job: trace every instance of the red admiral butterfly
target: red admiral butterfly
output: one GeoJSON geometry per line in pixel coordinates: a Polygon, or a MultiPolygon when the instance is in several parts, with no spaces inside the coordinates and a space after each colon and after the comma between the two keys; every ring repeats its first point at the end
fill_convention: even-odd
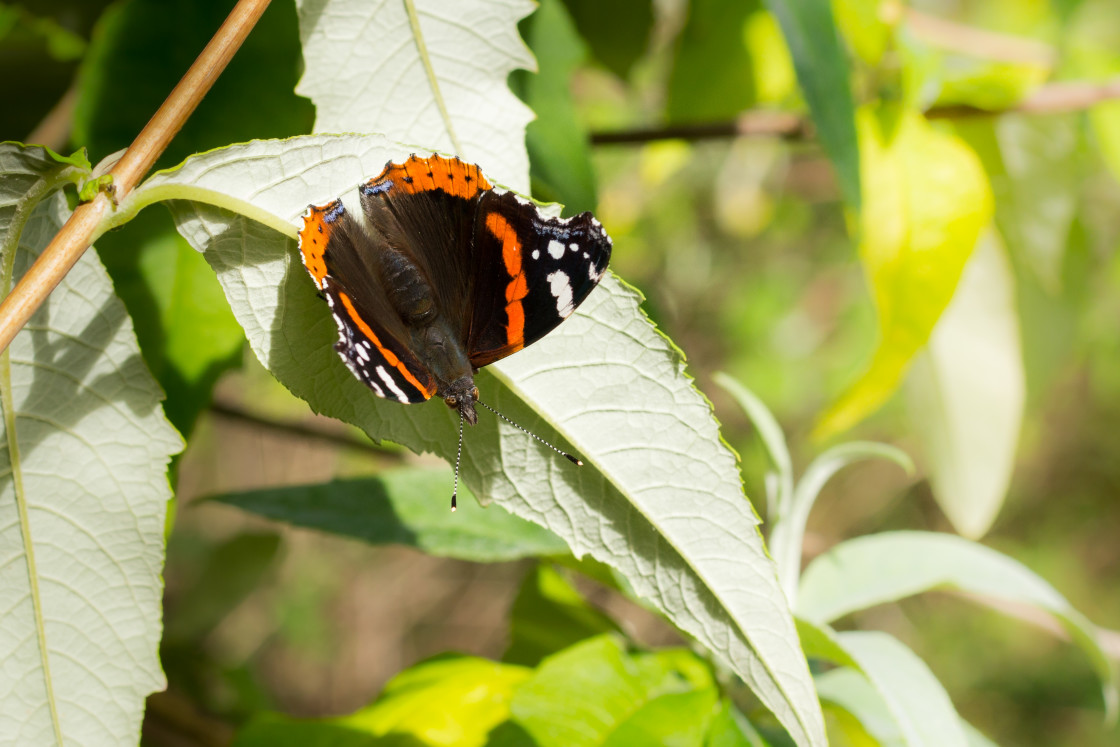
{"type": "Polygon", "coordinates": [[[566,219],[548,218],[531,202],[513,193],[495,189],[476,165],[435,155],[423,159],[413,155],[403,164],[388,163],[382,173],[359,187],[361,215],[353,215],[340,200],[308,208],[298,240],[303,263],[328,303],[340,332],[335,348],[352,372],[378,396],[407,404],[425,401],[436,394],[460,414],[460,449],[463,420],[475,425],[479,400],[473,374],[482,367],[518,351],[544,336],[569,316],[599,282],[610,258],[611,241],[598,221],[588,212],[566,219]]]}

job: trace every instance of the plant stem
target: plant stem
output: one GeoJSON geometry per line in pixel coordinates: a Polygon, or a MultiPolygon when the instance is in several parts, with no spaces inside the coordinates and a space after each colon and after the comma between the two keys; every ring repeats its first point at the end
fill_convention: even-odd
{"type": "MultiPolygon", "coordinates": [[[[776,111],[757,110],[744,113],[733,121],[725,122],[673,125],[668,127],[592,133],[590,139],[593,144],[634,144],[669,139],[701,140],[708,139],[756,136],[774,137],[789,140],[805,140],[812,137],[812,127],[808,121],[795,115],[776,111]]],[[[1053,83],[1041,86],[1021,101],[1005,109],[989,110],[962,105],[952,105],[930,108],[924,115],[929,119],[957,119],[975,117],[994,117],[1013,113],[1043,115],[1085,110],[1105,101],[1120,99],[1120,76],[1108,80],[1097,82],[1076,81],[1053,83]]]]}
{"type": "Polygon", "coordinates": [[[103,192],[87,203],[80,205],[8,296],[0,304],[0,351],[4,350],[41,304],[90,245],[92,237],[116,200],[123,199],[152,167],[216,80],[268,6],[271,0],[240,0],[223,24],[171,93],[109,173],[113,176],[114,199],[103,192]]]}

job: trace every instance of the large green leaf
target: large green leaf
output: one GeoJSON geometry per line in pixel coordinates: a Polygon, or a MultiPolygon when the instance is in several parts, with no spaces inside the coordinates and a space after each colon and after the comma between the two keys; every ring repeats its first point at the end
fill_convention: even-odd
{"type": "Polygon", "coordinates": [[[1011,478],[1025,399],[1025,383],[1012,270],[995,231],[987,231],[965,269],[953,300],[937,324],[925,349],[916,356],[907,387],[910,416],[927,460],[934,496],[959,533],[974,539],[984,535],[1001,507],[1011,478]]]}
{"type": "Polygon", "coordinates": [[[913,355],[925,344],[936,322],[951,299],[964,266],[992,213],[992,192],[978,158],[962,140],[934,128],[917,112],[876,113],[864,110],[859,117],[864,197],[861,214],[859,251],[879,315],[879,345],[865,374],[828,409],[817,428],[816,436],[825,437],[847,429],[884,403],[898,387],[913,355]]]}
{"type": "MultiPolygon", "coordinates": [[[[517,32],[516,21],[533,11],[532,0],[506,0],[500,4],[487,0],[406,0],[377,3],[359,0],[298,0],[305,69],[296,91],[310,98],[316,107],[315,132],[377,132],[395,140],[450,152],[482,165],[488,175],[499,182],[527,192],[528,160],[522,136],[533,114],[507,87],[508,74],[516,68],[535,69],[534,60],[517,32]]],[[[382,164],[368,176],[376,176],[382,164]]]]}
{"type": "MultiPolygon", "coordinates": [[[[483,399],[543,437],[580,453],[587,465],[576,469],[520,431],[485,416],[466,436],[462,474],[477,496],[554,531],[578,555],[587,554],[620,570],[637,592],[733,667],[803,745],[823,740],[819,709],[784,597],[758,531],[758,519],[743,496],[735,456],[722,441],[709,404],[684,373],[680,353],[655,330],[639,309],[640,296],[613,277],[606,278],[575,315],[531,348],[481,371],[477,379],[483,399]]],[[[196,247],[204,249],[258,358],[278,379],[318,411],[360,426],[370,434],[451,459],[456,455],[458,423],[450,409],[435,403],[406,407],[374,397],[341,363],[333,349],[337,328],[294,253],[295,223],[308,203],[347,193],[390,159],[402,157],[402,147],[377,136],[312,136],[236,146],[191,158],[179,170],[156,175],[122,202],[119,219],[151,199],[195,200],[174,204],[181,232],[196,247]],[[213,206],[235,208],[240,215],[213,206]]]]}
{"type": "Polygon", "coordinates": [[[766,5],[777,18],[791,55],[799,83],[816,129],[816,134],[834,166],[841,193],[849,206],[858,211],[861,204],[860,144],[857,138],[854,101],[852,96],[847,56],[841,46],[829,0],[766,0],[766,5]]]}
{"type": "Polygon", "coordinates": [[[835,620],[851,612],[931,590],[955,589],[988,598],[1036,607],[1053,615],[1088,657],[1102,684],[1106,706],[1111,711],[1116,705],[1115,666],[1100,644],[1096,628],[1048,583],[1016,561],[991,549],[953,535],[922,532],[891,532],[843,542],[813,561],[802,576],[797,605],[799,617],[821,624],[835,620]]]}
{"type": "Polygon", "coordinates": [[[624,78],[628,76],[633,65],[646,50],[654,24],[653,0],[613,0],[609,3],[598,0],[563,0],[580,34],[588,43],[595,58],[617,75],[624,78]]]}
{"type": "Polygon", "coordinates": [[[494,562],[532,556],[565,554],[569,551],[563,541],[538,525],[516,517],[498,507],[487,511],[472,503],[464,490],[461,509],[454,514],[447,509],[453,476],[450,470],[400,469],[380,473],[375,477],[308,485],[270,488],[218,496],[218,500],[264,516],[302,526],[354,537],[372,544],[400,544],[415,547],[433,555],[482,562],[494,562]]]}
{"type": "MultiPolygon", "coordinates": [[[[144,366],[125,308],[112,293],[112,284],[93,253],[86,252],[0,358],[0,398],[4,414],[0,470],[0,640],[4,663],[0,673],[0,743],[37,745],[136,743],[146,694],[165,686],[157,655],[160,630],[164,518],[170,492],[166,477],[167,462],[182,444],[160,411],[161,393],[144,366]]],[[[41,149],[0,146],[0,245],[4,261],[2,290],[23,274],[70,214],[63,195],[57,192],[29,211],[46,187],[58,186],[62,166],[41,149]]]]}

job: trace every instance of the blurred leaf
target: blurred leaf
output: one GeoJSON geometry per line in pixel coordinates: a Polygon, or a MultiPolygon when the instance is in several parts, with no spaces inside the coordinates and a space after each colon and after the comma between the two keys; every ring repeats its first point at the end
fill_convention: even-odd
{"type": "Polygon", "coordinates": [[[498,506],[481,509],[462,486],[460,508],[455,514],[448,509],[453,476],[450,471],[409,468],[385,471],[374,477],[308,485],[270,488],[219,496],[214,499],[273,519],[356,538],[371,544],[399,544],[418,548],[431,555],[481,562],[495,562],[527,557],[566,554],[568,550],[564,542],[546,529],[517,517],[498,506]]]}
{"type": "MultiPolygon", "coordinates": [[[[652,0],[614,0],[608,3],[597,0],[562,0],[580,34],[587,42],[595,58],[619,77],[626,78],[635,62],[643,55],[648,45],[654,22],[652,0]]],[[[530,42],[535,52],[537,48],[530,42]]]]}
{"type": "Polygon", "coordinates": [[[481,747],[487,743],[487,733],[508,717],[510,701],[516,687],[531,674],[531,670],[472,657],[450,657],[425,662],[406,670],[392,680],[374,704],[347,716],[328,719],[297,719],[271,714],[259,715],[239,732],[233,743],[235,747],[284,747],[290,746],[354,747],[373,745],[392,747],[481,747]]]}
{"type": "MultiPolygon", "coordinates": [[[[823,738],[823,723],[787,606],[758,532],[758,519],[743,494],[735,456],[723,442],[709,404],[684,374],[680,354],[641,314],[638,294],[610,274],[573,316],[531,348],[483,370],[476,378],[484,400],[544,438],[581,453],[586,465],[576,470],[523,432],[484,416],[471,430],[464,449],[463,476],[478,496],[553,530],[577,554],[588,554],[618,569],[641,596],[732,666],[798,740],[817,745],[823,738]],[[681,514],[681,506],[703,506],[681,514]]],[[[188,197],[196,202],[172,204],[184,236],[208,255],[258,358],[279,380],[321,412],[361,426],[369,434],[451,459],[456,454],[458,423],[449,409],[436,403],[407,407],[375,397],[337,360],[337,328],[293,254],[294,225],[308,202],[346,193],[404,149],[380,137],[348,135],[261,141],[202,154],[177,170],[155,175],[124,199],[115,219],[120,220],[149,200],[188,197]]]]}
{"type": "MultiPolygon", "coordinates": [[[[109,7],[99,21],[79,73],[79,95],[74,114],[73,141],[88,147],[95,160],[128,146],[172,90],[233,8],[235,0],[199,2],[192,0],[126,0],[109,7]]],[[[235,142],[259,138],[282,137],[309,132],[314,112],[309,102],[292,93],[300,68],[297,20],[289,3],[272,3],[160,159],[157,167],[169,166],[194,153],[235,142]]]]}
{"type": "Polygon", "coordinates": [[[892,716],[885,702],[863,673],[849,666],[841,666],[816,676],[815,681],[822,701],[835,704],[854,717],[859,726],[858,731],[853,729],[855,739],[852,744],[866,744],[870,747],[904,745],[898,724],[892,716]],[[857,740],[865,734],[871,741],[865,743],[857,740]]]}
{"type": "Polygon", "coordinates": [[[510,644],[502,659],[507,662],[535,667],[542,658],[569,647],[581,640],[601,634],[620,631],[614,621],[590,605],[564,577],[548,565],[537,565],[526,577],[511,610],[510,633],[510,644]]]}
{"type": "Polygon", "coordinates": [[[745,37],[752,63],[753,85],[756,95],[756,102],[761,105],[773,105],[777,107],[788,107],[791,99],[797,97],[797,78],[790,52],[777,20],[772,13],[760,10],[748,16],[745,31],[745,37]]]}
{"type": "Polygon", "coordinates": [[[612,743],[609,738],[630,718],[640,713],[643,707],[662,695],[676,693],[711,692],[711,705],[715,704],[715,693],[711,682],[700,688],[683,677],[675,665],[677,658],[655,654],[627,654],[614,636],[606,635],[587,640],[544,660],[535,673],[518,687],[513,699],[512,712],[516,721],[543,747],[596,747],[612,743]]]}
{"type": "Polygon", "coordinates": [[[1084,172],[1081,159],[1080,116],[1073,114],[1042,117],[1003,116],[994,124],[999,150],[998,159],[979,149],[991,178],[996,200],[996,220],[1014,258],[1031,270],[1049,293],[1060,291],[1063,259],[1073,224],[1076,218],[1084,172]]]}
{"type": "Polygon", "coordinates": [[[986,231],[964,271],[954,298],[937,324],[925,349],[916,356],[907,386],[910,418],[928,462],[933,495],[959,533],[974,540],[986,534],[1002,505],[1012,475],[1025,399],[1025,384],[1013,276],[997,234],[986,231]]]}
{"type": "Polygon", "coordinates": [[[668,83],[666,113],[669,120],[676,122],[695,122],[727,120],[735,117],[754,102],[752,66],[745,43],[744,35],[748,17],[759,8],[759,0],[692,0],[689,4],[686,24],[678,36],[668,83]]]}
{"type": "Polygon", "coordinates": [[[893,28],[883,21],[881,10],[883,5],[882,0],[832,0],[832,7],[837,26],[854,53],[866,64],[873,67],[878,65],[891,40],[893,28]]]}
{"type": "Polygon", "coordinates": [[[965,747],[967,740],[961,721],[947,693],[925,663],[897,639],[883,632],[838,632],[835,637],[845,650],[858,664],[860,669],[885,704],[887,710],[896,724],[903,742],[908,747],[965,747]]]}
{"type": "Polygon", "coordinates": [[[48,15],[37,15],[24,7],[0,2],[0,41],[5,41],[5,47],[12,41],[4,39],[10,34],[23,34],[41,39],[45,46],[50,57],[57,61],[66,62],[80,59],[86,50],[86,40],[58,23],[58,21],[48,15]]]}
{"type": "Polygon", "coordinates": [[[606,747],[704,747],[710,721],[715,713],[718,702],[718,695],[714,687],[682,693],[670,693],[658,696],[641,705],[634,713],[624,720],[603,741],[596,743],[606,747]]]}
{"type": "MultiPolygon", "coordinates": [[[[94,253],[83,254],[0,357],[0,394],[4,448],[0,449],[0,586],[5,592],[0,611],[0,646],[5,664],[0,670],[0,743],[32,745],[74,743],[123,744],[136,741],[147,695],[166,686],[158,658],[164,521],[170,492],[166,477],[167,462],[183,445],[161,414],[159,389],[143,366],[129,320],[94,253]]],[[[83,171],[57,162],[42,149],[0,144],[0,295],[6,295],[71,215],[59,187],[83,171]]]]}
{"type": "Polygon", "coordinates": [[[823,414],[814,434],[821,439],[850,428],[893,395],[913,355],[925,344],[936,322],[951,299],[964,266],[982,229],[991,221],[992,199],[989,183],[974,152],[958,138],[935,129],[915,112],[903,112],[891,123],[865,109],[860,117],[865,197],[860,224],[860,253],[879,315],[880,342],[868,370],[823,414]]]}
{"type": "MultiPolygon", "coordinates": [[[[525,127],[533,113],[509,91],[506,80],[515,68],[536,69],[531,54],[519,35],[516,23],[535,9],[532,0],[513,0],[497,4],[487,0],[412,0],[407,3],[371,3],[366,0],[298,0],[305,69],[296,90],[316,104],[315,133],[376,132],[392,140],[453,153],[481,166],[493,181],[528,194],[528,159],[523,140],[525,127]]],[[[368,179],[381,171],[382,163],[364,176],[368,179]]]]}
{"type": "Polygon", "coordinates": [[[769,747],[769,743],[755,730],[747,720],[730,701],[725,698],[722,702],[709,727],[708,736],[704,747],[769,747]]]}
{"type": "Polygon", "coordinates": [[[805,100],[808,105],[817,135],[834,166],[841,193],[849,206],[858,212],[861,203],[860,144],[857,139],[854,104],[850,88],[848,60],[840,44],[829,0],[766,0],[766,5],[777,18],[785,37],[805,100]]]}
{"type": "Polygon", "coordinates": [[[521,24],[527,41],[537,58],[539,69],[537,75],[520,69],[511,76],[511,84],[538,117],[527,125],[526,134],[534,196],[541,200],[562,202],[568,215],[594,209],[596,205],[596,181],[592,166],[588,136],[577,114],[570,87],[571,76],[587,54],[560,0],[542,0],[538,10],[521,24]]]}
{"type": "Polygon", "coordinates": [[[827,623],[852,612],[931,590],[955,589],[984,597],[1028,605],[1052,614],[1089,659],[1102,684],[1106,707],[1111,712],[1116,706],[1115,668],[1098,640],[1096,628],[1047,582],[1013,559],[978,544],[952,535],[922,532],[891,532],[844,541],[814,560],[802,576],[797,605],[798,616],[819,623],[827,623]]]}
{"type": "Polygon", "coordinates": [[[211,267],[175,230],[169,215],[160,208],[142,212],[123,229],[100,237],[97,250],[135,324],[145,361],[169,397],[165,407],[168,419],[182,433],[189,436],[200,413],[210,405],[214,385],[224,372],[241,364],[245,340],[244,333],[234,317],[211,267]]]}
{"type": "Polygon", "coordinates": [[[222,620],[256,588],[273,563],[280,545],[280,538],[277,534],[243,533],[213,547],[195,581],[178,600],[165,625],[164,642],[172,644],[196,640],[203,636],[222,620]]]}

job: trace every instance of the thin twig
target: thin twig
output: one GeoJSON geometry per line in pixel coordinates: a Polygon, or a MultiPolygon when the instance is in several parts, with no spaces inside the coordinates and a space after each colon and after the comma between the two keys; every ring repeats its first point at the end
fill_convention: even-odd
{"type": "MultiPolygon", "coordinates": [[[[151,168],[224,69],[269,4],[270,0],[240,0],[221,27],[122,157],[111,170],[115,200],[123,198],[151,168]]],[[[13,290],[0,304],[0,351],[5,350],[15,336],[89,246],[93,235],[112,205],[109,195],[100,192],[92,201],[79,206],[13,290]]]]}
{"type": "Polygon", "coordinates": [[[917,38],[933,46],[970,57],[1005,62],[1053,67],[1057,59],[1057,51],[1051,45],[1032,39],[987,30],[961,24],[901,5],[898,10],[908,30],[917,38]]]}
{"type": "MultiPolygon", "coordinates": [[[[764,110],[746,112],[733,122],[710,123],[610,132],[592,132],[590,139],[593,144],[635,144],[670,139],[698,140],[756,136],[778,138],[797,141],[812,138],[813,129],[809,120],[790,114],[764,110]]],[[[933,107],[924,114],[928,119],[954,119],[978,117],[994,117],[1015,113],[1039,115],[1056,114],[1087,109],[1102,102],[1120,99],[1120,76],[1100,82],[1061,82],[1044,85],[1016,104],[1002,109],[990,110],[960,105],[933,107]]]]}
{"type": "Polygon", "coordinates": [[[301,438],[314,439],[374,454],[389,459],[399,460],[401,455],[378,445],[349,436],[334,429],[319,427],[313,423],[300,423],[263,418],[230,403],[216,400],[211,404],[210,412],[222,417],[247,423],[253,426],[301,438]]]}

